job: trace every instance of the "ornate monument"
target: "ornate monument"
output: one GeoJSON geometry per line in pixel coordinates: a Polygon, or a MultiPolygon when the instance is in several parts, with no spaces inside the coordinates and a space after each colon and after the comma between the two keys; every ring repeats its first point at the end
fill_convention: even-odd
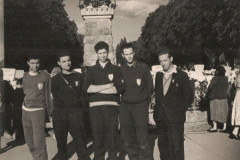
{"type": "Polygon", "coordinates": [[[109,44],[109,56],[108,56],[112,63],[115,63],[115,55],[113,47],[112,26],[112,21],[114,14],[114,10],[116,7],[116,1],[114,0],[80,0],[79,3],[79,7],[81,11],[82,16],[84,20],[85,31],[84,44],[84,66],[91,66],[95,64],[97,58],[95,53],[94,46],[97,42],[102,41],[104,41],[109,44]]]}

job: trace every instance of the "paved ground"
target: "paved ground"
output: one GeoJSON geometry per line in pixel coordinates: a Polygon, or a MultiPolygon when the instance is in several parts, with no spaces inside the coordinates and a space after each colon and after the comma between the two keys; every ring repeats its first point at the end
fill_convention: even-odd
{"type": "MultiPolygon", "coordinates": [[[[240,140],[233,140],[228,138],[228,134],[224,133],[217,133],[199,132],[197,133],[189,133],[185,135],[185,154],[186,160],[240,160],[240,140]]],[[[2,138],[2,147],[4,150],[0,155],[0,160],[32,160],[31,156],[26,145],[24,145],[13,147],[11,145],[14,141],[10,139],[2,138]]],[[[57,151],[56,146],[56,141],[51,137],[47,137],[47,147],[49,159],[54,159],[57,151]]],[[[150,140],[152,145],[154,145],[154,160],[160,160],[159,156],[159,152],[157,146],[157,141],[155,132],[152,130],[150,134],[150,140]]],[[[68,144],[70,160],[76,160],[77,158],[74,152],[74,147],[70,137],[69,140],[69,144],[68,144]]],[[[93,156],[92,149],[92,144],[91,141],[88,145],[92,159],[93,156]]],[[[127,156],[125,160],[128,160],[127,156]]]]}

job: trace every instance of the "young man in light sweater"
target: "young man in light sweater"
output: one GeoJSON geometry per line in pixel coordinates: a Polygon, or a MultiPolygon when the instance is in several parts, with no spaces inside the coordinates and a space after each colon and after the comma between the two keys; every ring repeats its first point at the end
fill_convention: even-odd
{"type": "Polygon", "coordinates": [[[29,72],[25,73],[23,80],[23,89],[25,96],[24,98],[22,118],[25,139],[34,160],[48,160],[47,149],[46,151],[45,128],[45,110],[47,109],[49,115],[51,115],[52,109],[52,105],[50,96],[51,92],[51,88],[50,83],[51,81],[50,76],[47,72],[39,70],[40,64],[40,59],[37,55],[31,54],[28,58],[27,62],[29,66],[29,72]]]}

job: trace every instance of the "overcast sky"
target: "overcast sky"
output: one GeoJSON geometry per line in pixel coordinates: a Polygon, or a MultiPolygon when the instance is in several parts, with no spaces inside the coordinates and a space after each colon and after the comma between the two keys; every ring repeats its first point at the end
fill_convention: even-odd
{"type": "MultiPolygon", "coordinates": [[[[117,2],[117,8],[115,9],[115,13],[112,25],[113,40],[114,48],[119,43],[121,38],[126,37],[128,41],[132,41],[137,40],[141,33],[141,27],[144,25],[147,15],[157,9],[160,5],[165,5],[170,0],[116,0],[117,2]]],[[[64,0],[65,8],[71,20],[74,20],[78,27],[78,32],[82,34],[84,34],[84,29],[83,20],[81,16],[80,11],[78,7],[79,0],[64,0]]]]}

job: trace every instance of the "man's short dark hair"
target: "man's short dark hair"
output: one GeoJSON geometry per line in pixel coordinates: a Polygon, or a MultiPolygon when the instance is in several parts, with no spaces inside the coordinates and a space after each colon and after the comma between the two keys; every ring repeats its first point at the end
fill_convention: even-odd
{"type": "Polygon", "coordinates": [[[121,51],[123,54],[123,50],[128,48],[132,48],[134,53],[135,49],[135,48],[133,44],[131,43],[124,43],[121,47],[121,51]]]}
{"type": "Polygon", "coordinates": [[[61,56],[62,57],[69,56],[71,59],[71,55],[69,51],[65,50],[61,51],[57,54],[57,61],[60,61],[61,56]]]}
{"type": "Polygon", "coordinates": [[[36,60],[37,58],[40,62],[40,58],[39,54],[38,54],[34,52],[30,54],[28,54],[27,59],[27,61],[30,61],[32,59],[36,60]]]}
{"type": "Polygon", "coordinates": [[[162,48],[164,49],[160,49],[160,50],[157,54],[158,56],[166,54],[168,54],[169,57],[173,57],[172,52],[171,50],[167,48],[162,48]]]}
{"type": "Polygon", "coordinates": [[[102,49],[106,49],[107,52],[109,52],[109,46],[106,42],[102,41],[98,42],[94,47],[95,51],[97,52],[102,49]]]}

